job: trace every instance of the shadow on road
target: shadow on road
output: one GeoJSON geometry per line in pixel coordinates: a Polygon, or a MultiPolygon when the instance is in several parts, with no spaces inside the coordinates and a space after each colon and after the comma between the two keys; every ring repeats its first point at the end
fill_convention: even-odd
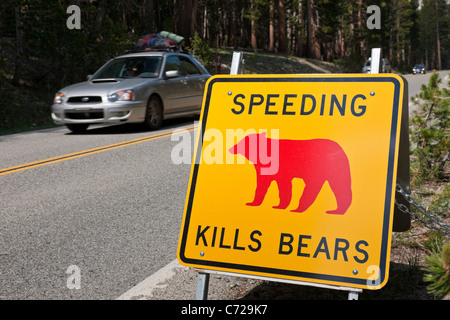
{"type": "Polygon", "coordinates": [[[193,126],[194,121],[198,121],[198,117],[194,117],[189,117],[181,118],[165,120],[162,127],[158,130],[152,131],[147,128],[142,124],[126,124],[108,125],[93,127],[89,127],[85,132],[81,133],[76,133],[68,131],[65,135],[103,135],[126,134],[131,134],[147,132],[151,133],[154,132],[158,132],[162,130],[166,130],[176,128],[182,126],[192,124],[193,126]]]}

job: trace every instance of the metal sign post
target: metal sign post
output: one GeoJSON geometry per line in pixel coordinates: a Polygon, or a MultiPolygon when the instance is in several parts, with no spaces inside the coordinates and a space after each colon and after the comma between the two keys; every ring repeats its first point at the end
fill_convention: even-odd
{"type": "Polygon", "coordinates": [[[206,272],[202,271],[198,271],[197,287],[196,292],[196,300],[207,300],[209,283],[210,274],[206,272]]]}
{"type": "Polygon", "coordinates": [[[381,59],[381,48],[372,48],[371,53],[371,66],[370,73],[372,74],[376,74],[380,73],[381,59]]]}
{"type": "MultiPolygon", "coordinates": [[[[407,82],[405,82],[405,92],[401,117],[400,141],[398,162],[397,183],[410,195],[410,171],[409,148],[409,111],[407,82]]],[[[394,210],[393,225],[393,232],[402,232],[406,231],[410,228],[411,222],[410,216],[395,206],[394,210]]],[[[370,74],[379,74],[382,69],[382,48],[371,48],[371,67],[370,74]]],[[[395,199],[397,203],[404,205],[409,211],[410,207],[410,203],[403,197],[402,198],[397,192],[395,199]]]]}
{"type": "Polygon", "coordinates": [[[244,65],[243,52],[233,52],[232,62],[231,66],[230,75],[234,75],[243,74],[244,72],[244,65]]]}
{"type": "MultiPolygon", "coordinates": [[[[207,300],[209,282],[210,274],[202,270],[197,270],[198,274],[196,294],[196,300],[207,300]]],[[[233,75],[242,74],[244,71],[244,65],[243,52],[233,52],[232,64],[231,65],[230,74],[233,75]]],[[[220,62],[220,57],[219,60],[220,62]]]]}

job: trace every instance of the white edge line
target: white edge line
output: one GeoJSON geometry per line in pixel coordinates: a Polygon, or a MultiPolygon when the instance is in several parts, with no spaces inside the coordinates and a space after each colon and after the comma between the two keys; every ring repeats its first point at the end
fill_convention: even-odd
{"type": "Polygon", "coordinates": [[[153,293],[152,293],[154,289],[163,288],[169,284],[164,284],[162,283],[174,276],[176,273],[174,269],[177,268],[184,268],[188,269],[187,267],[183,266],[176,259],[171,262],[144,280],[139,283],[135,286],[117,298],[116,300],[125,300],[144,299],[149,297],[153,297],[153,293]]]}

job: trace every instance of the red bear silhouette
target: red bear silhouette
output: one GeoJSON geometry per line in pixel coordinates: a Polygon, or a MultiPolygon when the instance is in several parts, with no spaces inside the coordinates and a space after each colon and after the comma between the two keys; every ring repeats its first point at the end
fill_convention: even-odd
{"type": "Polygon", "coordinates": [[[280,203],[272,208],[285,209],[289,206],[292,196],[292,178],[299,178],[303,179],[305,186],[297,208],[291,212],[305,212],[314,202],[326,180],[336,197],[337,209],[325,212],[332,214],[345,214],[352,201],[351,179],[349,161],[344,151],[338,143],[327,139],[295,140],[275,139],[267,138],[265,133],[259,134],[249,134],[228,150],[231,154],[242,154],[254,165],[257,175],[257,183],[254,200],[246,205],[253,206],[258,206],[262,203],[272,181],[277,181],[280,203]],[[271,166],[275,166],[277,170],[266,170],[271,166]]]}

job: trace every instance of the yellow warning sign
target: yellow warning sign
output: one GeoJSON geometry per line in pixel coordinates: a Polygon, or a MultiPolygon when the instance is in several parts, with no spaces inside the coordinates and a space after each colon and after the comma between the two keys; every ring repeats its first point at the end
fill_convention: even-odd
{"type": "Polygon", "coordinates": [[[404,91],[404,79],[392,74],[375,75],[269,75],[213,76],[207,84],[179,244],[178,259],[183,265],[205,269],[366,289],[382,288],[388,278],[391,234],[396,178],[400,124],[404,91]]]}

